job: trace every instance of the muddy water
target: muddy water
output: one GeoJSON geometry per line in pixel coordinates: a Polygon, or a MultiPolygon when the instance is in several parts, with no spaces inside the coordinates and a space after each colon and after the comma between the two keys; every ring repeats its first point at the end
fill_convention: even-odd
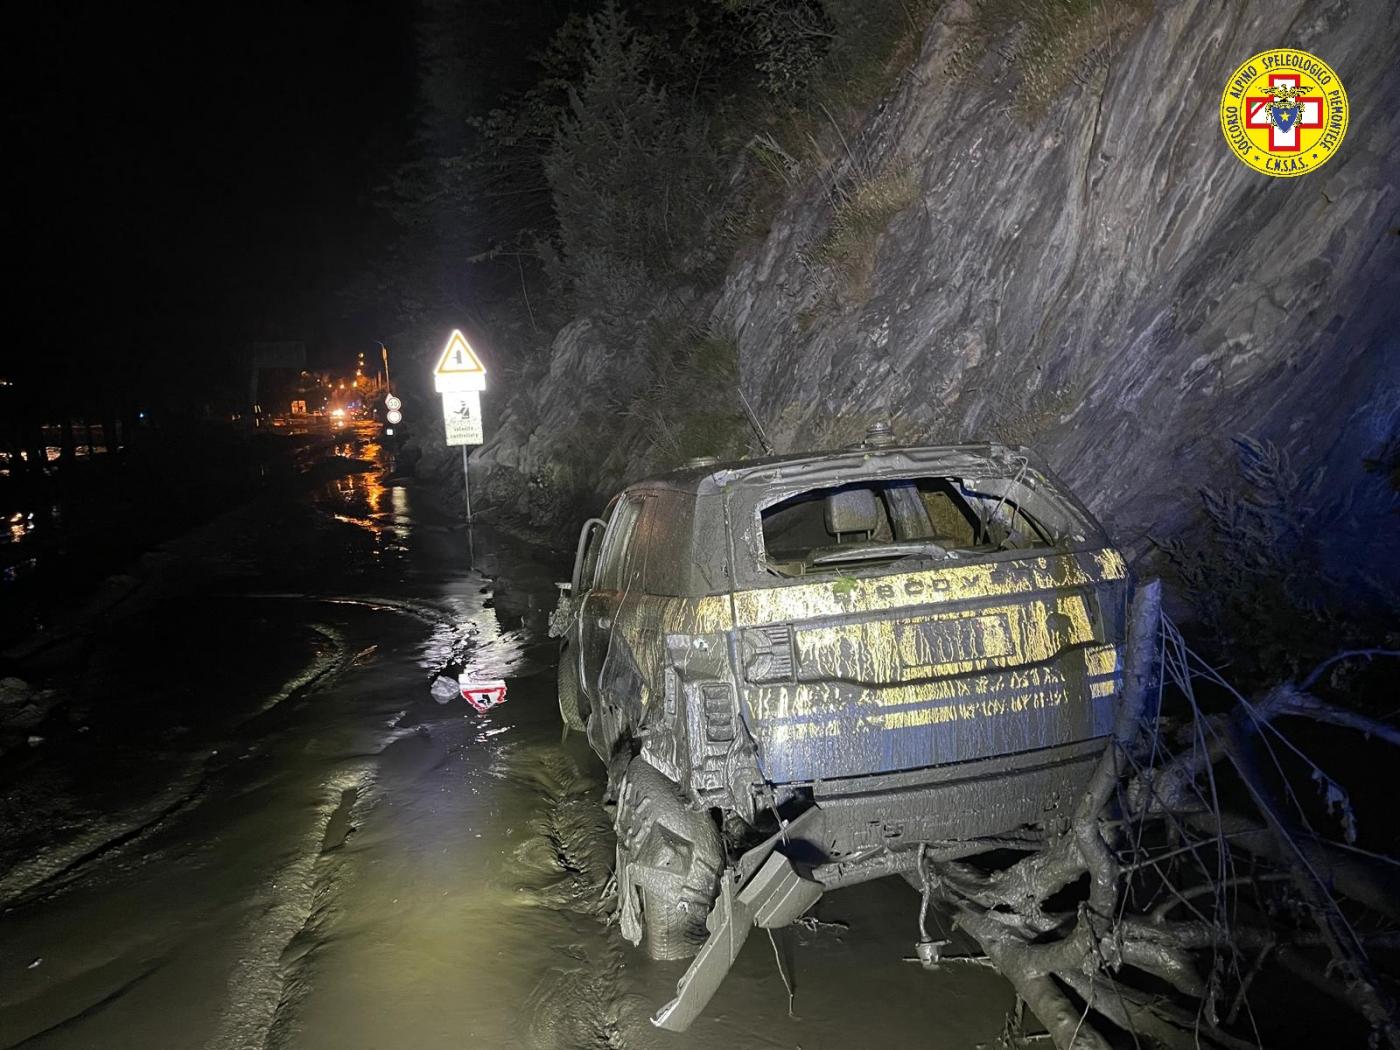
{"type": "MultiPolygon", "coordinates": [[[[601,769],[577,736],[561,741],[553,689],[553,647],[543,635],[558,565],[479,529],[473,536],[417,506],[413,491],[364,472],[333,481],[307,510],[288,507],[234,575],[191,584],[217,611],[218,661],[197,684],[166,694],[136,680],[141,653],[187,637],[188,602],[156,608],[105,657],[111,703],[138,708],[148,730],[179,711],[181,733],[157,732],[139,764],[153,783],[128,787],[112,756],[105,797],[69,774],[53,775],[54,792],[83,818],[39,841],[0,877],[0,1047],[416,1048],[871,1047],[969,1048],[995,1040],[1012,1000],[1005,984],[971,965],[929,974],[910,964],[918,898],[900,882],[832,893],[818,908],[819,925],[753,937],[707,1014],[683,1037],[653,1030],[647,1017],[670,996],[683,966],[650,963],[609,925],[602,895],[613,854],[599,795],[601,769]],[[510,682],[509,702],[486,716],[432,699],[432,677],[463,665],[510,682]]],[[[374,457],[369,438],[348,453],[374,457]]]]}

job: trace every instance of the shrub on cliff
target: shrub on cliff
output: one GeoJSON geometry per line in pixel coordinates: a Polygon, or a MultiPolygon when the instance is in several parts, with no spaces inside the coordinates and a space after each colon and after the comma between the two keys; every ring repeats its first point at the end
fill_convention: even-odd
{"type": "Polygon", "coordinates": [[[638,32],[613,2],[585,22],[580,79],[567,87],[567,108],[543,161],[557,220],[557,253],[552,260],[555,281],[568,289],[577,310],[617,326],[647,311],[648,299],[667,283],[682,279],[694,264],[692,248],[702,235],[716,198],[718,159],[710,144],[704,116],[675,101],[666,87],[654,80],[653,72],[664,59],[659,42],[638,32]]]}

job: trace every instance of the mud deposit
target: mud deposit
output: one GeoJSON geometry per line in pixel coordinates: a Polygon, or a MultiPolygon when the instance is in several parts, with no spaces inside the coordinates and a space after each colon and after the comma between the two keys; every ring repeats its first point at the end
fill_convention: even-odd
{"type": "MultiPolygon", "coordinates": [[[[126,618],[94,630],[66,687],[74,691],[44,745],[3,771],[6,802],[0,833],[0,1048],[357,1048],[972,1047],[996,1040],[1012,1000],[1006,984],[978,966],[951,967],[933,975],[908,962],[916,935],[917,897],[901,882],[834,893],[819,906],[822,923],[752,938],[709,1012],[684,1037],[653,1030],[647,1018],[670,995],[683,966],[651,963],[618,936],[606,897],[614,846],[599,798],[602,769],[577,736],[561,741],[545,621],[561,567],[496,536],[468,533],[415,507],[412,490],[386,486],[376,473],[345,473],[309,502],[275,508],[209,539],[219,556],[193,559],[126,618]],[[465,666],[509,681],[509,701],[486,717],[431,696],[436,675],[465,666]],[[77,680],[101,672],[100,704],[77,680]]],[[[378,453],[369,434],[346,453],[373,459],[378,453]]]]}

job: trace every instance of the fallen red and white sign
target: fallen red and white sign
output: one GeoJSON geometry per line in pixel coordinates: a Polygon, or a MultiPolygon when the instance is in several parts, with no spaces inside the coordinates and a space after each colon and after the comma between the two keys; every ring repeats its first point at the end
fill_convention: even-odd
{"type": "Polygon", "coordinates": [[[462,696],[479,712],[485,712],[505,701],[507,689],[506,681],[498,679],[474,679],[462,674],[458,680],[462,696]]]}

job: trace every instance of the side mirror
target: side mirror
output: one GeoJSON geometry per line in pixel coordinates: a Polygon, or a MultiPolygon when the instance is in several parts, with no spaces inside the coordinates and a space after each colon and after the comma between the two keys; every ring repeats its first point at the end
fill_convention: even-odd
{"type": "Polygon", "coordinates": [[[585,522],[580,532],[573,571],[570,583],[570,596],[574,599],[582,599],[591,588],[596,567],[599,543],[607,522],[600,518],[592,518],[585,522]]]}
{"type": "Polygon", "coordinates": [[[581,531],[577,547],[572,580],[556,583],[559,593],[557,604],[549,619],[548,637],[564,637],[573,626],[579,604],[591,586],[599,547],[598,540],[607,522],[596,518],[587,520],[581,531]]]}
{"type": "Polygon", "coordinates": [[[576,613],[576,608],[571,596],[572,586],[569,581],[556,582],[559,593],[555,608],[550,614],[547,633],[549,638],[561,638],[567,635],[573,624],[576,613]]]}

